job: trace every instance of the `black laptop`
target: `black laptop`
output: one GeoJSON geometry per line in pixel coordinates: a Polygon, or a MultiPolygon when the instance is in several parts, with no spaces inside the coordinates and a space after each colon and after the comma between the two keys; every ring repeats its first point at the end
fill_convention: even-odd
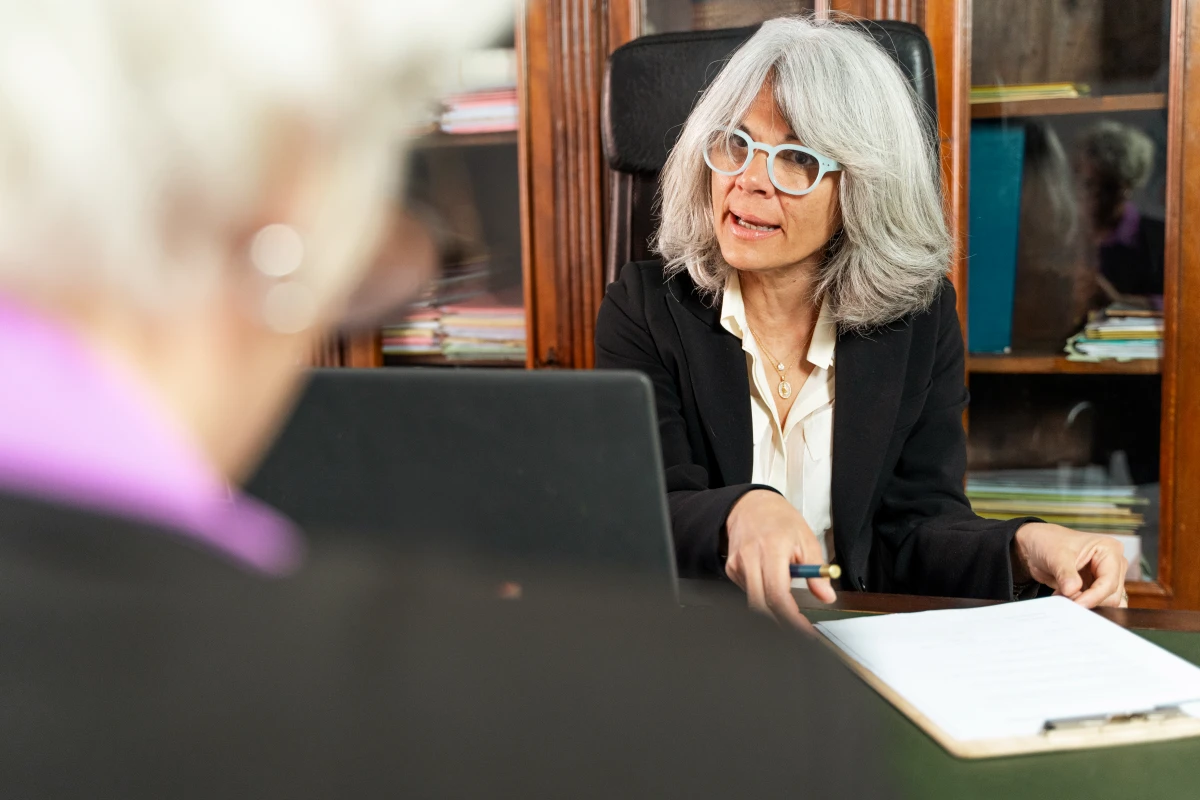
{"type": "Polygon", "coordinates": [[[481,556],[659,576],[675,588],[675,570],[651,387],[644,375],[618,372],[533,372],[500,370],[385,368],[316,370],[295,411],[247,489],[290,516],[313,535],[362,533],[391,538],[407,548],[442,547],[481,556]]]}

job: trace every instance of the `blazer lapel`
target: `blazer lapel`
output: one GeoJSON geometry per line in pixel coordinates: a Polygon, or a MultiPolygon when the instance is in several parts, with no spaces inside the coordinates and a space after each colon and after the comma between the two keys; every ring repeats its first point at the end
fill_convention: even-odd
{"type": "MultiPolygon", "coordinates": [[[[876,488],[883,459],[890,440],[903,389],[912,328],[899,322],[895,327],[880,329],[867,336],[843,332],[838,338],[836,353],[831,505],[835,547],[840,565],[864,569],[871,545],[870,532],[861,536],[866,513],[876,488]]],[[[846,576],[857,583],[861,575],[846,576]]]]}
{"type": "Polygon", "coordinates": [[[752,477],[753,442],[749,384],[742,342],[719,325],[720,305],[706,306],[690,281],[681,274],[669,283],[671,294],[666,300],[682,341],[692,388],[705,432],[713,450],[725,484],[747,483],[752,477]]]}

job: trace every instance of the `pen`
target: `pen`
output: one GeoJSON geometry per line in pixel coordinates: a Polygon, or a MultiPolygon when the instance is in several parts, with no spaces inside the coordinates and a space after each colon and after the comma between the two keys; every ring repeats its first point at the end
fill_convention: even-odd
{"type": "Polygon", "coordinates": [[[792,578],[800,578],[804,579],[813,578],[839,578],[841,574],[841,570],[839,566],[835,564],[827,565],[796,565],[794,564],[790,566],[790,574],[792,578]]]}

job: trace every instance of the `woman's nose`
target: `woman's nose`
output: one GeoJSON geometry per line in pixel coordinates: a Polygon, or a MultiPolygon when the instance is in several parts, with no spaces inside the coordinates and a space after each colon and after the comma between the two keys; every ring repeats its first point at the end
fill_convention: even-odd
{"type": "Polygon", "coordinates": [[[768,156],[766,152],[758,151],[753,154],[750,163],[738,177],[738,187],[744,191],[757,193],[770,194],[774,192],[774,187],[770,179],[768,169],[768,156]]]}

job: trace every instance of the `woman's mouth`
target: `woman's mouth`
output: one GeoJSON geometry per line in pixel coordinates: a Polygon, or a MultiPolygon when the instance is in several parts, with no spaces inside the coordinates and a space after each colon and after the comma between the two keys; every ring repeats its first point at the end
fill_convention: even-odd
{"type": "Polygon", "coordinates": [[[751,223],[742,218],[735,215],[736,222],[741,226],[752,230],[769,231],[777,229],[777,226],[761,225],[751,223]]]}
{"type": "Polygon", "coordinates": [[[746,219],[730,211],[730,227],[733,233],[740,238],[749,239],[759,239],[772,235],[780,230],[779,226],[769,224],[757,219],[746,219]]]}

